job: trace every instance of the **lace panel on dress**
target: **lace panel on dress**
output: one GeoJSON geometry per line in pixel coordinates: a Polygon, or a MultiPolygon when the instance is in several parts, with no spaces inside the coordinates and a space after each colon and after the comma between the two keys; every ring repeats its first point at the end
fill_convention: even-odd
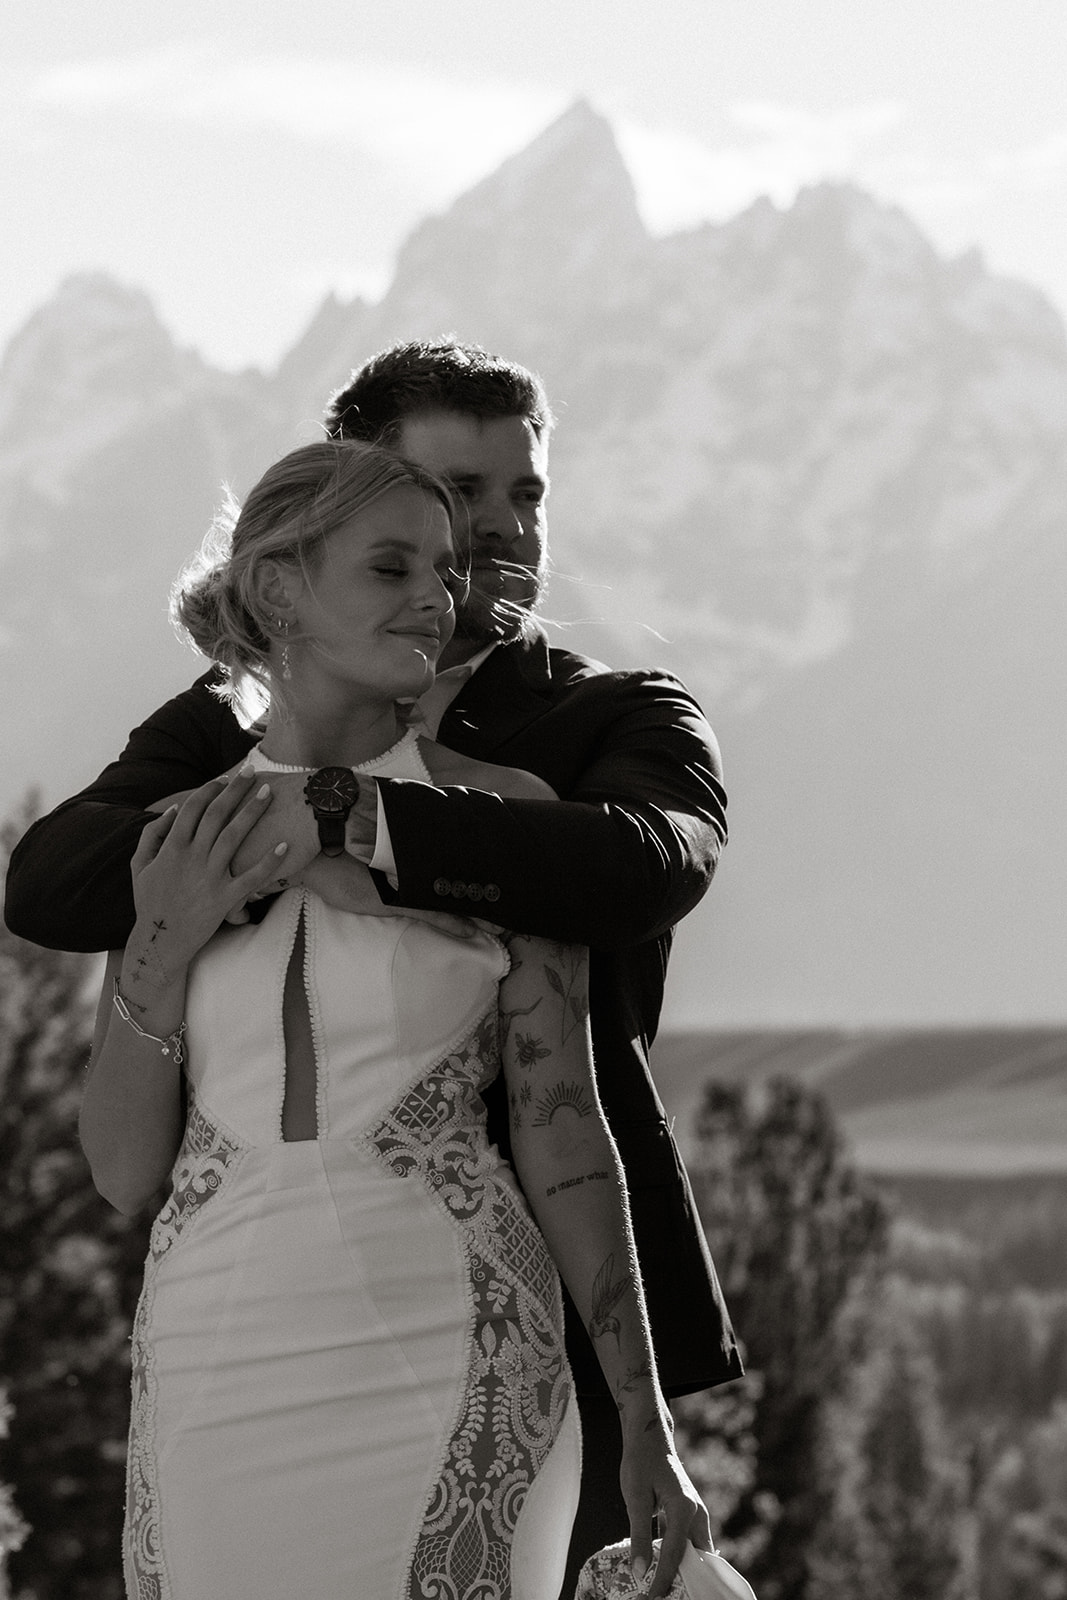
{"type": "Polygon", "coordinates": [[[397,1177],[418,1178],[461,1231],[470,1311],[466,1344],[466,1369],[456,1413],[416,1539],[403,1592],[406,1600],[502,1600],[511,1594],[511,1541],[527,1493],[559,1433],[570,1395],[570,1374],[563,1352],[563,1323],[559,1279],[543,1238],[511,1184],[500,1176],[499,1159],[487,1143],[479,1092],[500,1067],[495,1009],[464,1044],[421,1078],[364,1139],[397,1177]]]}
{"type": "Polygon", "coordinates": [[[194,1102],[190,1103],[184,1139],[172,1175],[172,1192],[157,1217],[151,1233],[144,1285],[134,1321],[131,1344],[131,1422],[127,1467],[127,1491],[124,1539],[128,1592],[138,1600],[169,1600],[171,1592],[161,1553],[158,1490],[155,1469],[155,1381],[150,1330],[156,1274],[163,1257],[194,1222],[205,1204],[219,1192],[244,1153],[240,1145],[212,1124],[194,1102]]]}

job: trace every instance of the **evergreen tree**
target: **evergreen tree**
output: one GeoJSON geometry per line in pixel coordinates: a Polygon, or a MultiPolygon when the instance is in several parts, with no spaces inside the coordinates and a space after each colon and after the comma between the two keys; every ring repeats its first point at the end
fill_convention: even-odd
{"type": "Polygon", "coordinates": [[[1067,1593],[1067,1402],[1060,1401],[1043,1421],[1028,1428],[1017,1440],[1003,1441],[984,1475],[978,1498],[980,1518],[979,1572],[979,1600],[1063,1600],[1067,1593]]]}
{"type": "MultiPolygon", "coordinates": [[[[30,1526],[29,1536],[10,1562],[12,1588],[45,1600],[115,1600],[121,1595],[120,1540],[129,1385],[128,1330],[146,1245],[146,1227],[122,1219],[97,1196],[77,1140],[76,1123],[90,1034],[92,964],[87,958],[39,949],[0,929],[0,1377],[13,1407],[7,1437],[0,1447],[0,1477],[11,1484],[18,1510],[30,1526]]],[[[28,812],[0,831],[4,864],[13,841],[29,819],[28,812]]]]}
{"type": "MultiPolygon", "coordinates": [[[[6,1485],[0,1482],[0,1600],[9,1600],[10,1590],[7,1581],[8,1557],[20,1548],[28,1530],[26,1525],[16,1509],[11,1491],[6,1485]]],[[[7,1436],[10,1406],[0,1389],[0,1441],[7,1436]]]]}
{"type": "Polygon", "coordinates": [[[682,1445],[686,1468],[707,1506],[718,1548],[743,1571],[749,1571],[766,1546],[770,1529],[777,1517],[777,1506],[769,1495],[756,1496],[757,1450],[754,1423],[760,1392],[760,1375],[749,1373],[744,1382],[690,1395],[671,1402],[678,1438],[682,1445]],[[737,1515],[743,1502],[749,1510],[745,1518],[737,1515]]]}
{"type": "MultiPolygon", "coordinates": [[[[842,1583],[854,1583],[856,1539],[848,1533],[840,1452],[834,1433],[834,1403],[847,1393],[851,1372],[868,1354],[869,1320],[865,1313],[883,1273],[887,1227],[886,1209],[849,1163],[826,1103],[797,1084],[778,1080],[757,1097],[733,1086],[709,1083],[697,1121],[690,1170],[700,1211],[744,1348],[750,1377],[760,1388],[751,1423],[752,1480],[722,1530],[734,1549],[748,1543],[755,1553],[747,1572],[762,1600],[829,1600],[829,1590],[814,1585],[811,1553],[818,1530],[839,1527],[837,1566],[842,1583]]],[[[826,1534],[820,1576],[829,1579],[831,1538],[826,1534]]],[[[837,1592],[851,1598],[863,1590],[847,1586],[837,1592]]]]}
{"type": "Polygon", "coordinates": [[[931,1359],[920,1346],[901,1295],[889,1295],[877,1345],[853,1389],[860,1425],[860,1498],[871,1565],[878,1574],[877,1590],[891,1600],[960,1600],[974,1591],[965,1561],[971,1527],[965,1518],[962,1474],[950,1455],[931,1359]]]}

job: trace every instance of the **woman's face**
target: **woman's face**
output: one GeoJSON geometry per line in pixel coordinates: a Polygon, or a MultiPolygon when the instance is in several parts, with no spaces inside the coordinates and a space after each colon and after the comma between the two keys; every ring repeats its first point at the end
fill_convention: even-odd
{"type": "Polygon", "coordinates": [[[443,505],[433,495],[413,486],[395,488],[329,535],[307,578],[292,572],[286,586],[293,604],[290,650],[291,688],[302,696],[348,691],[382,700],[418,696],[432,685],[438,656],[454,630],[454,591],[459,587],[449,520],[443,505]]]}

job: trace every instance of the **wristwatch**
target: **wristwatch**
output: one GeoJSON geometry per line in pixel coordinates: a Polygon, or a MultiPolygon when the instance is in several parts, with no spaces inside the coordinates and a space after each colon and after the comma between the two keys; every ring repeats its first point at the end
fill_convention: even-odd
{"type": "Polygon", "coordinates": [[[349,767],[330,766],[319,769],[308,778],[303,791],[306,801],[311,807],[317,823],[321,850],[326,856],[337,856],[345,852],[345,827],[349,814],[359,798],[359,780],[349,767]]]}

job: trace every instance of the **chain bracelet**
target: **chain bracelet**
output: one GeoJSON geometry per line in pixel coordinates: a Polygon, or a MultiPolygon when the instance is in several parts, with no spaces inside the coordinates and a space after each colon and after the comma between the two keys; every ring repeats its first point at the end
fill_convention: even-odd
{"type": "Polygon", "coordinates": [[[131,1013],[128,1006],[119,989],[119,979],[115,977],[113,1003],[120,1017],[141,1037],[159,1045],[163,1055],[169,1058],[173,1055],[174,1063],[179,1069],[184,1065],[185,1057],[184,1044],[186,1025],[184,1019],[175,1031],[164,1038],[152,1034],[143,1029],[131,1013]]]}

